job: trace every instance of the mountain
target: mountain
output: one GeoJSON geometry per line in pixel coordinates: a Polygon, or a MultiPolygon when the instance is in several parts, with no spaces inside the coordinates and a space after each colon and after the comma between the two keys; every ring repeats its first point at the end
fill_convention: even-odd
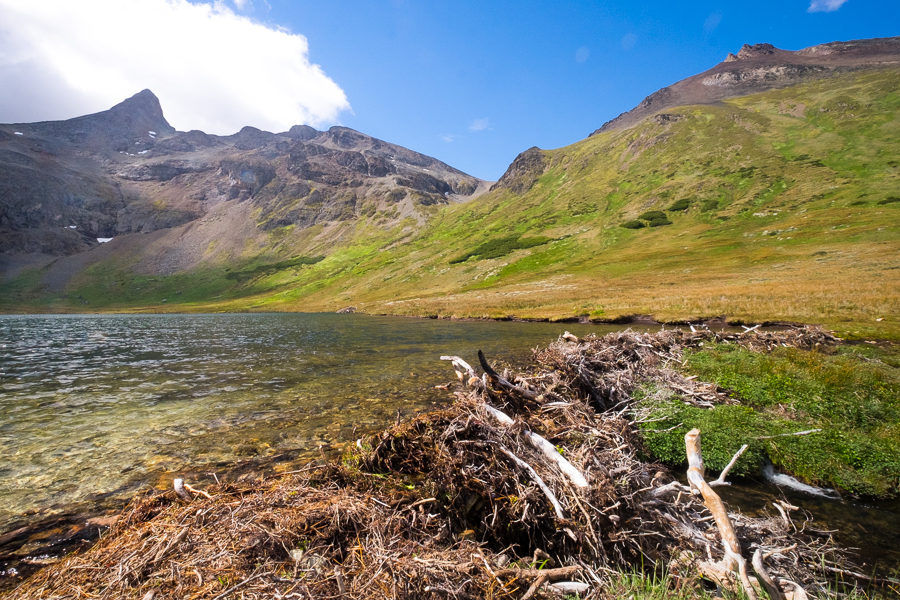
{"type": "Polygon", "coordinates": [[[166,120],[157,97],[147,89],[106,111],[64,121],[0,125],[0,267],[8,276],[29,267],[50,265],[49,286],[59,290],[86,265],[104,258],[104,252],[94,252],[102,239],[115,238],[118,256],[132,253],[136,270],[157,275],[189,269],[203,262],[221,263],[255,255],[252,247],[278,258],[278,250],[271,248],[271,232],[290,239],[290,231],[320,226],[334,230],[318,240],[326,247],[330,236],[339,237],[346,225],[363,216],[376,227],[392,227],[402,222],[413,228],[421,224],[436,207],[473,196],[483,183],[437,160],[341,126],[322,132],[303,125],[275,134],[248,127],[231,136],[208,135],[200,131],[177,132],[166,120]]]}
{"type": "Polygon", "coordinates": [[[736,54],[730,53],[723,62],[704,72],[658,90],[643,100],[638,106],[606,123],[594,133],[631,126],[648,116],[671,107],[698,104],[712,104],[725,99],[788,86],[853,70],[900,64],[900,38],[893,37],[821,44],[796,51],[783,50],[766,43],[750,45],[746,44],[736,54]]]}
{"type": "Polygon", "coordinates": [[[725,64],[746,81],[759,65],[753,52],[781,58],[785,74],[798,56],[826,54],[833,67],[805,76],[694,103],[668,103],[638,115],[639,106],[585,139],[555,150],[526,149],[492,188],[446,167],[418,165],[392,146],[395,170],[384,176],[373,156],[389,146],[340,127],[323,133],[301,127],[279,135],[248,129],[224,139],[195,132],[171,134],[144,156],[113,155],[111,171],[120,188],[163,211],[182,210],[199,214],[171,227],[127,209],[117,214],[117,226],[148,227],[41,267],[21,270],[0,290],[0,305],[7,310],[334,310],[351,305],[367,312],[455,317],[615,319],[639,313],[673,321],[723,315],[736,320],[783,320],[824,323],[848,335],[900,336],[900,237],[897,226],[900,206],[900,63],[881,50],[861,59],[857,48],[896,48],[900,39],[831,43],[793,54],[755,45],[725,64]],[[449,194],[425,174],[450,185],[449,194]],[[358,188],[333,173],[363,182],[358,188]],[[314,190],[327,199],[311,203],[314,190]],[[225,155],[244,161],[232,166],[225,155]]]}

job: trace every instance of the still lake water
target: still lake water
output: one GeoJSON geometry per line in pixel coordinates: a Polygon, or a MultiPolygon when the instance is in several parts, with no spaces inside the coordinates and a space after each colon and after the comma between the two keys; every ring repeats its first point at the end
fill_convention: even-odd
{"type": "Polygon", "coordinates": [[[0,531],[59,512],[79,504],[127,498],[142,486],[162,485],[179,473],[225,472],[239,460],[317,457],[319,450],[383,427],[400,411],[406,414],[449,400],[448,393],[433,386],[455,379],[450,364],[439,360],[441,354],[457,354],[475,363],[478,348],[491,357],[512,360],[528,357],[531,347],[551,342],[567,328],[577,334],[611,331],[616,327],[550,323],[460,322],[334,314],[221,314],[213,315],[100,315],[0,316],[0,531]]]}

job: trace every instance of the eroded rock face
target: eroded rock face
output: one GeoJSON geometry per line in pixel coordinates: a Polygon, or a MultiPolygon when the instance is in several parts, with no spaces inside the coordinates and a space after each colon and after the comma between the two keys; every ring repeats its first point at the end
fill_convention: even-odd
{"type": "Polygon", "coordinates": [[[768,43],[746,44],[735,54],[729,53],[723,62],[703,73],[693,76],[661,89],[647,97],[637,106],[606,123],[591,135],[613,129],[627,128],[658,111],[678,106],[713,103],[728,98],[791,85],[821,77],[840,70],[868,68],[900,64],[900,37],[826,43],[796,51],[781,50],[768,43]]]}
{"type": "Polygon", "coordinates": [[[194,172],[200,169],[191,165],[188,161],[178,160],[166,160],[162,161],[149,163],[142,163],[129,165],[116,173],[119,178],[134,181],[167,181],[184,174],[194,172]]]}
{"type": "Polygon", "coordinates": [[[736,69],[717,72],[701,80],[702,85],[707,86],[734,87],[746,87],[747,85],[773,83],[785,84],[789,82],[798,82],[813,75],[827,71],[826,67],[819,65],[771,65],[745,69],[736,69]]]}

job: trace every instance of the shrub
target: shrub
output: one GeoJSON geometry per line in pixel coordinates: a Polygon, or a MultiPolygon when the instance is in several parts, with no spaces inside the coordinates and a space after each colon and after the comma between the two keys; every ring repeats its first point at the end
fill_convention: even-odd
{"type": "Polygon", "coordinates": [[[288,268],[314,264],[323,260],[325,256],[316,256],[312,257],[306,256],[300,256],[275,263],[260,265],[244,270],[228,272],[225,277],[232,280],[246,280],[258,275],[267,274],[288,268]]]}
{"type": "Polygon", "coordinates": [[[670,211],[682,211],[686,210],[690,205],[690,200],[687,198],[683,198],[674,202],[667,210],[670,211]]]}
{"type": "Polygon", "coordinates": [[[652,211],[648,211],[640,215],[638,218],[642,220],[650,221],[661,218],[666,219],[667,218],[664,212],[657,210],[652,211]]]}
{"type": "Polygon", "coordinates": [[[629,220],[622,224],[622,227],[630,229],[639,229],[645,227],[645,225],[642,221],[636,220],[629,220]]]}
{"type": "Polygon", "coordinates": [[[664,216],[660,218],[659,217],[652,219],[648,222],[650,227],[655,227],[669,225],[673,223],[664,216]]]}
{"type": "Polygon", "coordinates": [[[701,206],[701,210],[705,212],[714,210],[718,208],[718,200],[714,198],[707,198],[702,201],[701,206]]]}
{"type": "Polygon", "coordinates": [[[892,196],[890,196],[878,202],[879,205],[884,205],[892,203],[900,202],[900,197],[892,196]]]}
{"type": "Polygon", "coordinates": [[[544,236],[522,237],[515,234],[486,241],[471,251],[456,257],[450,260],[450,264],[455,264],[463,262],[472,257],[477,257],[479,260],[502,257],[517,249],[525,249],[545,244],[553,239],[544,236]]]}

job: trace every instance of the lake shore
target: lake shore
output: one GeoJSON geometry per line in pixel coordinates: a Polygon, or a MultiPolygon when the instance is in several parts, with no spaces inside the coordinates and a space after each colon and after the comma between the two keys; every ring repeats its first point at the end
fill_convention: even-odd
{"type": "MultiPolygon", "coordinates": [[[[684,598],[705,592],[696,570],[707,552],[699,540],[717,539],[715,526],[703,519],[704,507],[690,494],[680,493],[673,471],[646,460],[633,392],[651,380],[682,387],[685,402],[696,405],[717,396],[727,406],[727,394],[672,369],[685,349],[710,344],[734,344],[768,354],[787,345],[807,350],[831,343],[826,333],[805,329],[778,333],[718,334],[711,332],[612,333],[600,340],[563,339],[540,352],[525,372],[496,374],[485,364],[487,376],[474,378],[456,363],[466,383],[456,390],[457,401],[447,408],[402,421],[385,432],[363,439],[342,462],[328,462],[260,481],[209,487],[210,499],[198,494],[180,500],[173,491],[139,498],[125,511],[110,533],[90,549],[44,569],[9,597],[26,598],[75,590],[114,590],[118,597],[146,598],[150,594],[220,598],[240,593],[336,595],[352,598],[382,597],[395,589],[398,597],[446,597],[447,591],[481,597],[489,591],[497,597],[547,597],[559,579],[587,584],[590,597],[614,597],[634,568],[663,567],[684,598]],[[583,492],[528,442],[528,431],[544,437],[589,480],[583,492]],[[510,415],[520,424],[505,427],[485,405],[510,415]]],[[[851,585],[849,558],[815,533],[795,533],[789,508],[787,518],[732,516],[742,539],[768,547],[799,545],[769,567],[778,576],[821,594],[833,589],[836,568],[851,585]]],[[[713,470],[719,469],[714,434],[703,448],[713,470]]]]}

